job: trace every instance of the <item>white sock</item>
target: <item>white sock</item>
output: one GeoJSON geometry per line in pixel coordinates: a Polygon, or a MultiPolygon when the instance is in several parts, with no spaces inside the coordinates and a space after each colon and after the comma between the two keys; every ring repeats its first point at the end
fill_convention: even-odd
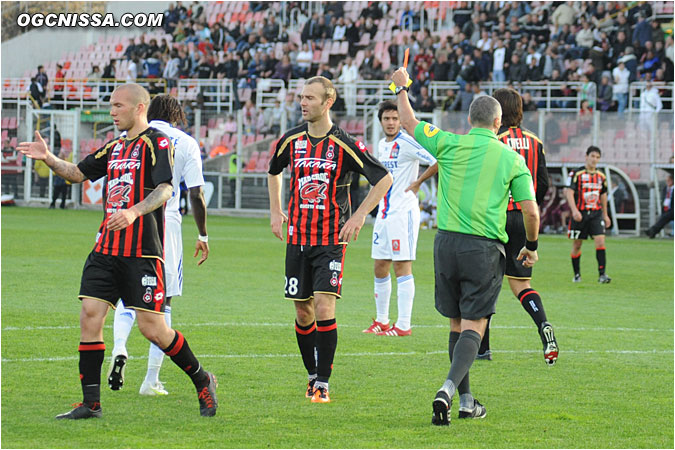
{"type": "Polygon", "coordinates": [[[128,356],[126,345],[131,329],[133,326],[136,316],[135,310],[125,308],[121,300],[120,300],[117,305],[115,312],[113,331],[114,333],[114,347],[112,353],[113,356],[120,355],[128,356]]]}
{"type": "MultiPolygon", "coordinates": [[[[145,381],[151,384],[156,384],[159,380],[159,373],[165,353],[156,345],[152,343],[150,345],[148,357],[148,366],[145,381]]],[[[166,305],[164,315],[167,324],[171,329],[171,307],[166,305]]]]}
{"type": "Polygon", "coordinates": [[[415,284],[413,274],[397,278],[397,289],[398,311],[398,317],[396,323],[397,328],[406,331],[410,329],[411,325],[411,318],[413,303],[415,292],[415,284]]]}
{"type": "Polygon", "coordinates": [[[385,278],[374,278],[374,289],[376,305],[377,315],[376,321],[383,324],[389,324],[389,307],[391,291],[391,278],[388,274],[385,278]]]}

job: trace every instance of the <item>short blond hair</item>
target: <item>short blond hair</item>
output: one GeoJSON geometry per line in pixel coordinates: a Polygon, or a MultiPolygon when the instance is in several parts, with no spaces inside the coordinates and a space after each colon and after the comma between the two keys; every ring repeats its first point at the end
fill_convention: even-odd
{"type": "Polygon", "coordinates": [[[305,83],[306,85],[313,84],[317,83],[322,85],[324,89],[324,94],[323,103],[330,98],[335,102],[337,98],[337,94],[334,86],[331,81],[327,78],[322,76],[315,76],[308,79],[305,83]]]}

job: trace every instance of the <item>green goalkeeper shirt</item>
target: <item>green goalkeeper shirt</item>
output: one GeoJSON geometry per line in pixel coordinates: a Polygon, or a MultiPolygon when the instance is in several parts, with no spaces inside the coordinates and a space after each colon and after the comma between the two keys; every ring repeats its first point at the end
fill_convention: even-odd
{"type": "Polygon", "coordinates": [[[506,243],[508,239],[505,229],[507,208],[510,192],[516,202],[527,200],[535,200],[532,178],[523,158],[509,147],[498,140],[494,132],[484,128],[473,128],[466,136],[443,131],[428,122],[420,122],[415,129],[415,139],[437,159],[439,168],[439,182],[437,208],[438,228],[443,230],[486,237],[506,243]]]}

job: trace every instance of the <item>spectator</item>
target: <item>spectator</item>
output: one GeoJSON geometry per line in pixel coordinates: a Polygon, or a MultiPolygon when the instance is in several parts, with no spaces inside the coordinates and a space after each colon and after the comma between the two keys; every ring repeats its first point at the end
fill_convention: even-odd
{"type": "Polygon", "coordinates": [[[461,90],[450,107],[450,111],[469,111],[470,103],[473,101],[474,95],[472,83],[465,83],[464,90],[461,90]]]}
{"type": "Polygon", "coordinates": [[[347,114],[351,116],[355,115],[356,111],[356,98],[355,100],[356,92],[355,81],[359,80],[359,72],[354,60],[350,57],[347,57],[337,80],[344,84],[345,88],[345,104],[347,108],[347,114]]]}
{"type": "Polygon", "coordinates": [[[167,10],[164,11],[163,27],[164,31],[168,34],[173,34],[174,31],[179,20],[178,14],[174,7],[173,3],[169,3],[167,10]]]}
{"type": "Polygon", "coordinates": [[[522,95],[522,100],[523,110],[524,112],[528,112],[537,111],[537,108],[538,109],[536,104],[533,100],[530,92],[529,91],[525,91],[522,95]]]}
{"type": "Polygon", "coordinates": [[[306,78],[311,69],[312,64],[313,60],[313,53],[309,47],[309,46],[306,42],[302,44],[301,51],[297,55],[297,62],[294,68],[294,78],[306,78]]]}
{"type": "Polygon", "coordinates": [[[275,14],[270,14],[268,17],[268,22],[263,28],[263,35],[271,42],[275,42],[279,34],[279,26],[276,22],[276,18],[275,14]]]}
{"type": "Polygon", "coordinates": [[[644,47],[647,41],[651,41],[652,37],[652,32],[651,28],[649,24],[645,19],[644,15],[642,12],[637,15],[637,22],[633,30],[632,37],[632,41],[635,46],[644,47]]]}
{"type": "Polygon", "coordinates": [[[652,20],[651,25],[651,38],[650,40],[655,44],[658,42],[664,43],[665,41],[664,33],[661,27],[659,22],[656,20],[652,20]]]}
{"type": "Polygon", "coordinates": [[[43,103],[46,98],[46,94],[42,84],[38,82],[37,77],[31,78],[31,83],[29,87],[29,92],[32,99],[39,109],[43,107],[43,103]]]}
{"type": "Polygon", "coordinates": [[[294,101],[294,94],[291,92],[287,92],[285,100],[283,107],[286,112],[286,115],[288,123],[286,128],[288,129],[293,127],[300,123],[301,117],[301,108],[299,102],[294,101]]]}
{"type": "Polygon", "coordinates": [[[581,76],[582,86],[578,87],[577,89],[580,94],[580,98],[582,102],[587,100],[589,109],[591,110],[595,109],[595,103],[596,95],[597,91],[595,83],[591,82],[587,74],[583,73],[581,76]]]}
{"type": "Polygon", "coordinates": [[[98,65],[93,65],[92,67],[92,71],[87,75],[87,79],[90,81],[100,81],[102,77],[102,75],[100,69],[98,65]]]}
{"type": "Polygon", "coordinates": [[[619,59],[619,62],[623,62],[627,70],[629,71],[630,75],[629,81],[632,82],[637,80],[637,70],[638,62],[636,57],[633,52],[633,46],[628,46],[625,51],[625,55],[619,59]]]}
{"type": "Polygon", "coordinates": [[[279,135],[281,131],[280,125],[283,112],[283,108],[279,100],[275,100],[275,105],[272,107],[266,108],[263,113],[263,118],[264,124],[260,132],[264,134],[270,134],[279,135]]]}
{"type": "Polygon", "coordinates": [[[178,53],[175,49],[171,51],[170,55],[165,56],[165,65],[162,76],[167,82],[167,87],[170,88],[177,86],[177,82],[179,74],[180,68],[180,59],[178,53]]]}
{"type": "Polygon", "coordinates": [[[140,63],[141,65],[139,55],[134,53],[130,62],[127,68],[127,75],[126,79],[128,83],[129,82],[135,83],[137,78],[139,78],[138,73],[140,63]]]}
{"type": "Polygon", "coordinates": [[[134,38],[130,38],[129,41],[128,45],[123,55],[127,60],[131,60],[133,56],[137,51],[134,38]]]}
{"type": "Polygon", "coordinates": [[[252,100],[248,99],[245,103],[244,107],[242,108],[243,116],[243,131],[245,135],[255,135],[257,131],[261,129],[264,124],[264,120],[262,114],[255,107],[252,100]]]}
{"type": "Polygon", "coordinates": [[[433,81],[449,81],[450,64],[448,61],[447,53],[443,52],[436,58],[429,69],[433,81]]]}
{"type": "Polygon", "coordinates": [[[162,64],[160,51],[157,51],[153,54],[143,62],[143,76],[146,78],[159,78],[161,73],[161,64],[162,64]]]}
{"type": "Polygon", "coordinates": [[[334,41],[341,41],[345,39],[346,29],[347,31],[347,26],[343,17],[339,17],[337,21],[337,23],[333,30],[333,34],[332,37],[334,41]]]}
{"type": "Polygon", "coordinates": [[[347,23],[347,29],[345,33],[345,38],[349,43],[349,48],[348,52],[350,57],[354,57],[356,54],[356,44],[360,41],[361,35],[361,23],[360,19],[353,23],[348,18],[347,23]]]}
{"type": "Polygon", "coordinates": [[[513,82],[521,82],[527,80],[527,73],[528,69],[526,65],[521,61],[520,56],[516,53],[511,54],[511,61],[508,68],[508,73],[507,80],[513,82]]]}
{"type": "Polygon", "coordinates": [[[493,52],[492,80],[495,82],[502,82],[506,81],[505,66],[506,56],[507,52],[502,39],[498,38],[496,42],[496,46],[493,52]]]}
{"type": "Polygon", "coordinates": [[[647,81],[645,88],[640,96],[640,113],[652,113],[661,111],[663,107],[659,92],[658,91],[651,81],[647,81]]]}
{"type": "Polygon", "coordinates": [[[655,224],[650,227],[646,232],[649,238],[652,239],[669,223],[673,221],[674,214],[673,213],[673,196],[674,192],[673,185],[673,174],[668,174],[666,181],[666,185],[663,190],[662,194],[663,200],[663,204],[662,213],[655,224]]]}
{"type": "Polygon", "coordinates": [[[656,71],[660,66],[661,62],[659,58],[652,50],[648,50],[641,58],[641,63],[638,67],[638,72],[641,78],[645,77],[646,74],[650,75],[652,80],[654,78],[656,71]]]}
{"type": "Polygon", "coordinates": [[[440,108],[444,111],[450,111],[456,97],[455,92],[453,89],[447,89],[446,91],[446,95],[442,101],[440,105],[440,108]]]}
{"type": "Polygon", "coordinates": [[[613,105],[613,89],[610,83],[609,75],[606,74],[602,76],[602,80],[599,88],[598,89],[598,109],[604,112],[610,110],[613,105]]]}
{"type": "Polygon", "coordinates": [[[64,89],[65,78],[66,76],[62,66],[59,64],[57,64],[53,89],[54,93],[53,98],[56,108],[60,108],[65,109],[66,107],[65,103],[59,106],[59,103],[62,103],[64,99],[63,95],[64,89]]]}
{"type": "Polygon", "coordinates": [[[38,71],[35,77],[37,82],[42,86],[42,90],[46,93],[48,88],[48,82],[49,80],[45,69],[44,66],[40,65],[37,68],[38,71]]]}
{"type": "Polygon", "coordinates": [[[614,81],[613,93],[617,101],[619,115],[622,115],[628,102],[628,94],[630,73],[626,67],[624,61],[620,61],[617,67],[613,68],[612,74],[614,81]]]}
{"type": "Polygon", "coordinates": [[[576,33],[575,40],[577,47],[580,52],[578,55],[582,58],[586,58],[589,50],[593,46],[594,40],[594,34],[590,24],[588,20],[582,19],[582,28],[576,33]]]}
{"type": "Polygon", "coordinates": [[[433,112],[436,106],[433,98],[429,95],[428,88],[425,86],[420,89],[420,95],[415,103],[414,110],[422,112],[433,112]]]}
{"type": "Polygon", "coordinates": [[[280,79],[285,81],[285,85],[287,86],[292,74],[292,67],[289,56],[286,54],[284,54],[279,62],[275,65],[275,69],[273,74],[272,74],[271,78],[276,79],[280,79]]]}

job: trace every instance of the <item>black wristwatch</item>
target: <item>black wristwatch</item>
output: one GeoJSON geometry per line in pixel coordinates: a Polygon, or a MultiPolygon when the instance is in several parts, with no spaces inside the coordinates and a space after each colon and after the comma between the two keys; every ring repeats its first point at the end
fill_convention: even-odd
{"type": "Polygon", "coordinates": [[[409,90],[410,89],[406,86],[397,86],[395,89],[395,94],[398,95],[401,91],[405,91],[408,92],[409,90]]]}

